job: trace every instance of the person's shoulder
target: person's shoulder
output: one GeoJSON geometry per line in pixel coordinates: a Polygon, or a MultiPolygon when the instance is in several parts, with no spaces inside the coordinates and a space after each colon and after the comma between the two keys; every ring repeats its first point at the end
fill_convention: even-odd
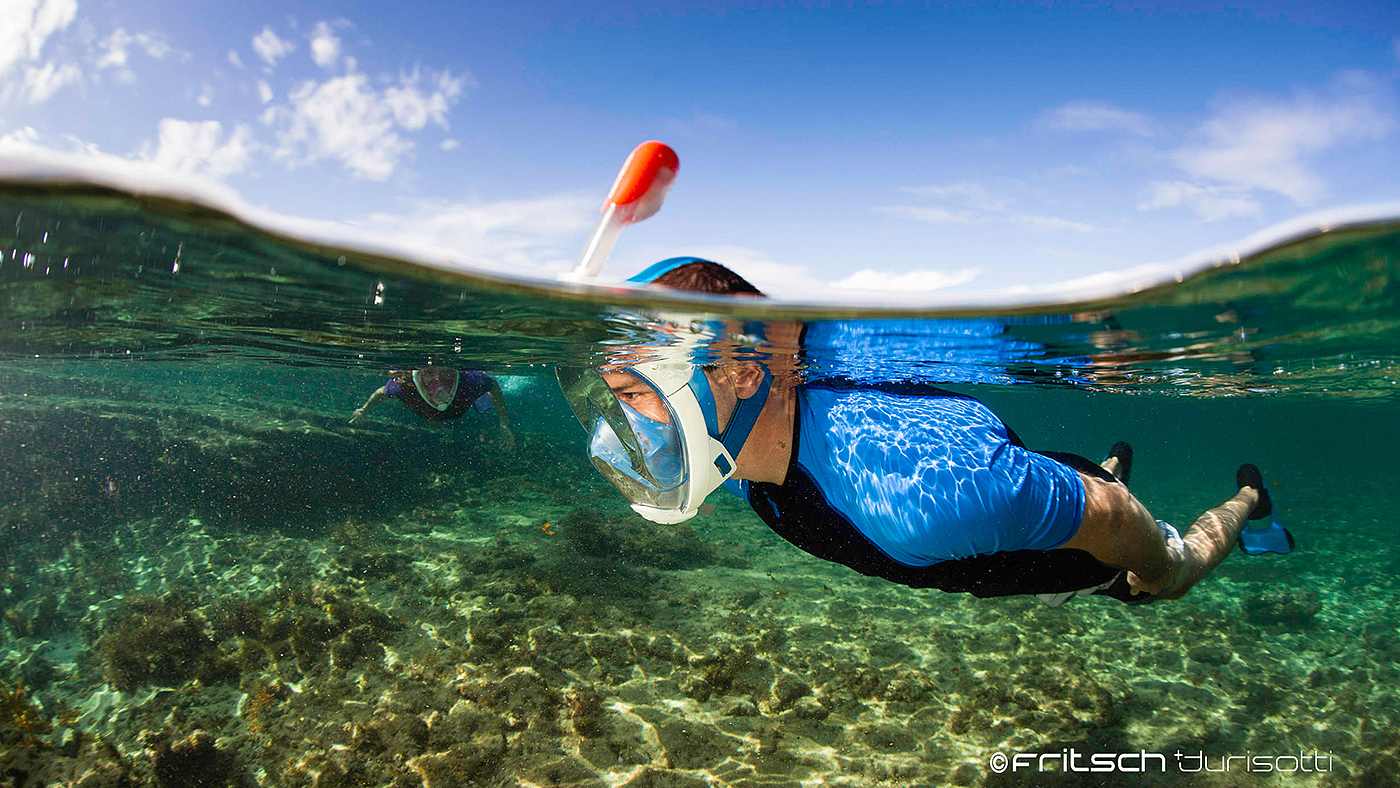
{"type": "Polygon", "coordinates": [[[930,415],[941,414],[933,420],[939,423],[981,422],[998,419],[986,406],[974,397],[916,381],[856,381],[837,377],[810,381],[798,387],[796,396],[798,413],[812,428],[827,429],[839,425],[857,425],[874,418],[905,424],[911,429],[930,427],[930,415]]]}
{"type": "Polygon", "coordinates": [[[863,392],[883,394],[895,397],[972,399],[972,397],[927,383],[916,381],[884,381],[858,380],[841,376],[808,379],[797,386],[799,391],[827,390],[837,392],[863,392]]]}

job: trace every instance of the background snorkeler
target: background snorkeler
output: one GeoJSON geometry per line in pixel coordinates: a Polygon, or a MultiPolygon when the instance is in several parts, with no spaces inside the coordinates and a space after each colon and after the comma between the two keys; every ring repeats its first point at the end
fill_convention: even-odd
{"type": "Polygon", "coordinates": [[[502,391],[496,380],[486,373],[475,371],[460,371],[450,368],[430,365],[418,369],[389,370],[389,381],[372,393],[366,402],[352,413],[349,423],[354,424],[363,419],[369,409],[385,398],[397,400],[424,420],[438,423],[458,419],[473,407],[479,412],[493,410],[497,416],[500,439],[506,448],[513,448],[516,442],[502,391]]]}

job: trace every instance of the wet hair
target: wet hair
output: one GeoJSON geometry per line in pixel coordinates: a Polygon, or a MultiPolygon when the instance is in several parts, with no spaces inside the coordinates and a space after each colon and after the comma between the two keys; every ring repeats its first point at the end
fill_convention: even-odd
{"type": "Polygon", "coordinates": [[[697,260],[677,267],[654,279],[651,283],[675,289],[708,294],[727,295],[749,295],[762,297],[766,295],[746,280],[723,265],[706,260],[697,260]]]}

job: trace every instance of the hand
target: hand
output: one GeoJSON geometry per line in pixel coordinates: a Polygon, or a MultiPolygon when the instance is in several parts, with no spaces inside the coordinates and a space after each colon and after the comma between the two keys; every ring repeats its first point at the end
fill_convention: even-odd
{"type": "Polygon", "coordinates": [[[508,427],[502,427],[500,431],[500,440],[501,444],[506,450],[510,451],[515,449],[517,445],[517,440],[512,430],[508,427]]]}
{"type": "Polygon", "coordinates": [[[1171,569],[1158,579],[1150,582],[1144,579],[1135,572],[1128,572],[1127,579],[1130,588],[1136,592],[1153,594],[1161,599],[1177,599],[1184,595],[1192,583],[1189,579],[1191,574],[1190,567],[1192,557],[1184,542],[1180,538],[1167,540],[1167,548],[1171,558],[1171,569]]]}
{"type": "Polygon", "coordinates": [[[349,421],[350,424],[356,424],[364,418],[365,414],[365,409],[362,407],[354,410],[349,421]]]}

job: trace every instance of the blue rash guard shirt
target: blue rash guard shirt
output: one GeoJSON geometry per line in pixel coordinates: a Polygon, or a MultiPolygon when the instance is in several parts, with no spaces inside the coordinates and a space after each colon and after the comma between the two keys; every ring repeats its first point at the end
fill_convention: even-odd
{"type": "Polygon", "coordinates": [[[798,464],[826,495],[827,502],[888,557],[907,566],[928,566],[938,562],[1015,550],[1048,550],[1061,546],[1077,532],[1084,509],[1084,486],[1076,470],[1014,444],[1005,425],[980,400],[948,394],[908,393],[805,385],[797,391],[801,435],[798,464]]]}
{"type": "Polygon", "coordinates": [[[728,484],[730,490],[745,498],[770,528],[806,553],[905,585],[992,596],[1070,592],[1109,581],[1121,572],[1076,549],[1057,549],[1076,533],[1084,510],[1084,488],[1078,472],[1106,476],[1105,472],[1080,456],[1031,452],[982,402],[929,385],[910,383],[861,384],[842,379],[827,379],[798,386],[793,455],[784,483],[742,482],[728,484]]]}

